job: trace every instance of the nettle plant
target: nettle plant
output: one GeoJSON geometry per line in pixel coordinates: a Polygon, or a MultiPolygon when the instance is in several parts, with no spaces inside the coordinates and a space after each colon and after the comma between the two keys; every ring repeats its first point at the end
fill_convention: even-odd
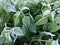
{"type": "Polygon", "coordinates": [[[0,0],[0,45],[59,45],[60,43],[60,31],[59,33],[60,29],[60,0],[0,0]]]}

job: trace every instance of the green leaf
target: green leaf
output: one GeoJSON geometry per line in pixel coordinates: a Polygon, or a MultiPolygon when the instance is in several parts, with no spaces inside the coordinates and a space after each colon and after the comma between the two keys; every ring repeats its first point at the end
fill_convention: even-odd
{"type": "Polygon", "coordinates": [[[31,23],[29,29],[31,32],[36,33],[36,25],[35,25],[31,23]]]}
{"type": "Polygon", "coordinates": [[[9,12],[8,14],[5,10],[1,9],[0,16],[0,27],[3,27],[5,23],[8,23],[10,18],[9,12]]]}
{"type": "Polygon", "coordinates": [[[17,11],[15,15],[13,16],[14,22],[14,26],[17,26],[19,24],[20,18],[19,20],[20,12],[21,11],[17,11]]]}
{"type": "Polygon", "coordinates": [[[56,17],[55,20],[56,23],[60,23],[60,17],[56,17]]]}
{"type": "Polygon", "coordinates": [[[45,12],[44,10],[43,16],[48,15],[50,12],[50,10],[46,10],[45,12]]]}
{"type": "Polygon", "coordinates": [[[42,18],[35,23],[37,25],[42,25],[46,23],[47,23],[48,19],[45,17],[42,18]]]}
{"type": "Polygon", "coordinates": [[[24,34],[20,28],[18,27],[11,28],[7,27],[5,27],[1,34],[0,39],[2,43],[6,43],[15,42],[18,37],[23,37],[24,35],[24,34]],[[12,38],[13,38],[13,39],[12,40],[12,38]]]}
{"type": "Polygon", "coordinates": [[[24,26],[27,28],[30,26],[30,17],[26,16],[22,19],[22,21],[24,26]]]}
{"type": "Polygon", "coordinates": [[[52,32],[56,32],[58,29],[59,28],[57,24],[53,23],[49,23],[48,28],[48,30],[52,32]]]}
{"type": "Polygon", "coordinates": [[[41,15],[37,15],[35,18],[36,22],[37,21],[43,17],[41,15]]]}
{"type": "Polygon", "coordinates": [[[16,12],[16,10],[13,4],[10,3],[9,1],[6,1],[6,0],[3,1],[2,2],[0,2],[2,7],[3,7],[6,12],[16,12]],[[5,2],[4,2],[5,1],[5,2]]]}

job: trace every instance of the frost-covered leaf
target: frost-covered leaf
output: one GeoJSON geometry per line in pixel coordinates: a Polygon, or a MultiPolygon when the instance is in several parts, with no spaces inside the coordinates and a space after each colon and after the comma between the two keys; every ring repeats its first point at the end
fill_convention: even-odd
{"type": "Polygon", "coordinates": [[[26,16],[22,19],[22,21],[24,26],[27,28],[30,26],[30,17],[26,16]]]}
{"type": "Polygon", "coordinates": [[[15,7],[11,4],[8,4],[4,7],[3,8],[8,12],[16,12],[16,11],[15,7]]]}
{"type": "Polygon", "coordinates": [[[11,33],[18,36],[23,36],[24,35],[22,31],[19,27],[13,27],[15,28],[11,28],[11,33]]]}
{"type": "Polygon", "coordinates": [[[54,10],[51,14],[52,22],[54,22],[55,12],[54,10]]]}
{"type": "Polygon", "coordinates": [[[5,28],[4,29],[1,34],[2,39],[1,37],[2,43],[7,43],[12,42],[12,38],[10,36],[10,30],[5,28]]]}
{"type": "Polygon", "coordinates": [[[55,9],[57,10],[57,13],[60,13],[60,8],[55,9]]]}
{"type": "Polygon", "coordinates": [[[58,8],[60,5],[59,1],[55,1],[54,4],[54,9],[58,8]]]}
{"type": "Polygon", "coordinates": [[[8,12],[16,12],[16,10],[14,6],[15,5],[13,5],[10,3],[6,1],[7,2],[2,1],[1,4],[1,5],[4,9],[5,10],[8,12]]]}
{"type": "Polygon", "coordinates": [[[25,36],[24,35],[24,34],[20,28],[18,27],[11,28],[7,27],[5,28],[4,29],[1,34],[0,39],[2,43],[9,43],[13,41],[14,42],[15,42],[19,35],[19,37],[25,36]],[[12,40],[12,38],[13,38],[13,39],[12,40]]]}
{"type": "Polygon", "coordinates": [[[46,10],[43,14],[43,16],[48,15],[50,12],[50,10],[46,10]]]}
{"type": "Polygon", "coordinates": [[[29,30],[34,33],[36,33],[36,25],[32,24],[30,24],[29,30]]]}
{"type": "Polygon", "coordinates": [[[49,32],[42,32],[44,33],[51,36],[51,37],[55,36],[55,35],[49,32]]]}
{"type": "Polygon", "coordinates": [[[59,24],[60,22],[60,0],[0,0],[0,45],[31,45],[29,44],[34,45],[59,45],[60,41],[60,35],[59,37],[60,31],[59,33],[60,28],[59,30],[60,26],[59,24]],[[59,41],[56,40],[57,38],[58,40],[59,41]],[[4,25],[5,24],[7,25],[4,25]],[[41,33],[42,32],[44,33],[41,33]]]}
{"type": "Polygon", "coordinates": [[[59,45],[58,40],[59,39],[55,40],[57,41],[53,40],[51,45],[59,45]]]}

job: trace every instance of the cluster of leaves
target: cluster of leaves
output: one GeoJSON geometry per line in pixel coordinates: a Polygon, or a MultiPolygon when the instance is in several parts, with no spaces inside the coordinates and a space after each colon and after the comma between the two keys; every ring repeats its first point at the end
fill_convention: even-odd
{"type": "Polygon", "coordinates": [[[0,0],[0,45],[59,45],[60,43],[60,31],[59,33],[60,29],[60,0],[0,0]]]}

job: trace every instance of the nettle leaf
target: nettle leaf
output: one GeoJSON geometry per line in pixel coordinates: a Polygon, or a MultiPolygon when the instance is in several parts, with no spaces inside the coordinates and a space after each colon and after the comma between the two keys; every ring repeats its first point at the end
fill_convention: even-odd
{"type": "Polygon", "coordinates": [[[26,27],[23,25],[22,28],[22,30],[25,36],[29,33],[26,32],[28,31],[26,27]]]}
{"type": "MultiPolygon", "coordinates": [[[[19,6],[17,8],[21,9],[19,10],[24,9],[28,9],[30,8],[26,7],[26,4],[28,0],[18,0],[17,5],[19,6]]],[[[16,5],[16,4],[15,3],[15,5],[16,5]]]]}
{"type": "Polygon", "coordinates": [[[60,5],[59,1],[55,1],[54,4],[54,9],[55,9],[60,6],[60,5]]]}
{"type": "Polygon", "coordinates": [[[60,8],[58,8],[56,9],[57,13],[60,13],[60,8]]]}
{"type": "Polygon", "coordinates": [[[11,33],[18,36],[23,36],[24,35],[22,31],[19,27],[13,27],[15,28],[11,28],[11,33]]]}
{"type": "Polygon", "coordinates": [[[20,12],[21,11],[17,11],[15,15],[13,17],[14,22],[14,26],[17,26],[19,24],[20,18],[19,20],[20,12]]]}
{"type": "Polygon", "coordinates": [[[0,27],[3,27],[5,23],[8,23],[10,18],[10,16],[2,7],[0,10],[1,10],[0,15],[0,27]]]}
{"type": "Polygon", "coordinates": [[[15,42],[19,35],[19,37],[25,36],[24,35],[24,34],[20,28],[18,27],[11,28],[7,27],[5,27],[1,34],[2,39],[1,37],[2,43],[6,43],[15,42]],[[12,38],[13,38],[13,39],[12,40],[12,38]]]}
{"type": "Polygon", "coordinates": [[[1,33],[2,37],[3,35],[4,37],[5,33],[9,33],[10,35],[10,29],[11,28],[7,27],[6,28],[5,27],[1,33]]]}
{"type": "Polygon", "coordinates": [[[3,23],[8,23],[9,19],[10,19],[10,15],[5,12],[4,14],[4,11],[2,12],[3,14],[1,14],[1,18],[3,22],[1,23],[5,24],[3,23]]]}
{"type": "Polygon", "coordinates": [[[48,30],[52,32],[56,32],[58,29],[59,28],[57,24],[53,23],[49,23],[48,28],[48,30]]]}
{"type": "Polygon", "coordinates": [[[37,21],[43,17],[41,15],[37,15],[35,18],[36,22],[37,21]]]}
{"type": "Polygon", "coordinates": [[[24,26],[27,28],[30,26],[30,17],[26,16],[22,19],[22,21],[24,26]]]}
{"type": "Polygon", "coordinates": [[[59,32],[60,25],[57,24],[60,24],[60,1],[58,0],[0,0],[0,30],[2,30],[2,32],[0,31],[1,32],[0,35],[0,45],[31,45],[29,44],[36,45],[59,45],[60,41],[60,37],[59,32]],[[56,40],[53,40],[54,39],[56,40]]]}
{"type": "Polygon", "coordinates": [[[56,17],[55,20],[56,23],[60,23],[60,17],[56,17]]]}
{"type": "Polygon", "coordinates": [[[3,8],[8,12],[16,12],[16,11],[15,7],[11,4],[7,4],[7,6],[3,8]]]}
{"type": "Polygon", "coordinates": [[[1,4],[2,8],[3,7],[5,11],[10,12],[16,12],[16,10],[14,6],[14,4],[13,6],[10,2],[4,1],[6,2],[2,1],[1,4]]]}
{"type": "Polygon", "coordinates": [[[48,22],[48,19],[45,17],[42,18],[35,23],[37,25],[42,25],[48,22]]]}
{"type": "Polygon", "coordinates": [[[36,25],[35,25],[31,23],[29,29],[31,32],[36,33],[36,25]]]}
{"type": "Polygon", "coordinates": [[[50,12],[50,10],[46,10],[43,14],[43,16],[48,15],[50,12]]]}
{"type": "Polygon", "coordinates": [[[19,23],[19,18],[18,17],[14,17],[14,26],[17,26],[19,23]]]}
{"type": "Polygon", "coordinates": [[[2,40],[1,38],[2,42],[3,43],[7,43],[12,42],[12,38],[10,36],[10,30],[7,30],[5,27],[1,34],[2,40]]]}
{"type": "Polygon", "coordinates": [[[9,33],[5,33],[4,37],[5,36],[4,44],[5,43],[13,42],[12,41],[12,39],[9,33]]]}
{"type": "Polygon", "coordinates": [[[53,12],[51,12],[51,13],[45,16],[46,18],[47,16],[50,21],[54,22],[55,13],[53,12]]]}
{"type": "Polygon", "coordinates": [[[18,27],[13,27],[15,28],[11,28],[11,35],[13,39],[14,43],[18,37],[23,37],[24,35],[24,34],[20,28],[18,27]]]}
{"type": "Polygon", "coordinates": [[[42,8],[42,13],[43,13],[47,10],[49,10],[48,6],[44,6],[46,7],[42,8]]]}
{"type": "Polygon", "coordinates": [[[60,45],[60,34],[58,37],[58,42],[60,45]]]}

